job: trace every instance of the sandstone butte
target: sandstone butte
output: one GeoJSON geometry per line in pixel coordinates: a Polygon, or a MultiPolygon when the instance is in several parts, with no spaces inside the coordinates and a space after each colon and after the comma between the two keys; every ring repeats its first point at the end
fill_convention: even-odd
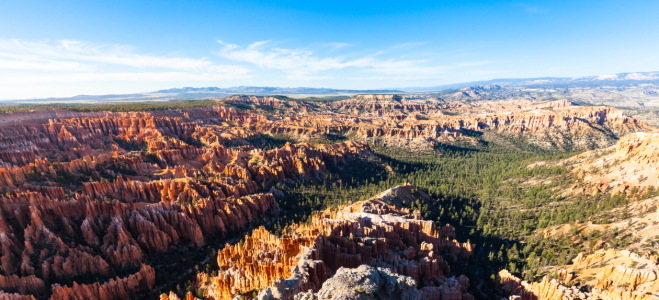
{"type": "Polygon", "coordinates": [[[581,192],[593,194],[600,192],[609,192],[614,195],[622,194],[635,198],[644,193],[659,186],[659,132],[639,132],[622,137],[615,145],[605,149],[588,151],[565,161],[574,166],[573,173],[577,175],[578,181],[572,189],[576,192],[581,192]]]}
{"type": "MultiPolygon", "coordinates": [[[[315,299],[313,293],[323,289],[335,289],[324,285],[340,284],[342,280],[337,277],[341,268],[354,269],[365,265],[374,267],[389,275],[385,276],[407,280],[419,299],[474,299],[467,291],[469,287],[469,279],[465,276],[447,277],[450,271],[449,261],[466,259],[472,255],[472,245],[456,241],[454,229],[448,225],[443,228],[436,228],[434,222],[421,220],[419,213],[409,214],[385,198],[389,191],[373,199],[342,207],[336,210],[329,209],[317,213],[310,224],[293,225],[285,229],[287,233],[278,238],[262,227],[254,230],[246,236],[242,244],[228,245],[218,252],[217,258],[220,269],[217,275],[199,273],[195,285],[203,291],[205,297],[213,299],[232,299],[237,295],[259,289],[259,300],[280,299],[315,299]],[[417,283],[424,286],[416,291],[417,283]]],[[[160,299],[173,299],[170,295],[162,294],[160,299]]],[[[405,186],[400,188],[409,190],[412,186],[405,186]]]]}
{"type": "Polygon", "coordinates": [[[628,300],[654,300],[659,299],[657,295],[659,291],[659,270],[657,257],[649,253],[643,256],[632,253],[626,250],[618,251],[611,249],[606,250],[602,249],[585,257],[582,252],[573,260],[573,264],[566,266],[569,268],[559,270],[557,279],[550,280],[546,277],[540,282],[529,283],[514,276],[506,270],[502,270],[497,277],[501,289],[509,294],[511,299],[522,299],[527,300],[531,299],[544,300],[557,299],[628,300]],[[586,290],[573,285],[576,281],[592,287],[586,290]],[[633,261],[637,263],[640,268],[627,267],[623,264],[628,264],[633,261]]]}
{"type": "Polygon", "coordinates": [[[368,146],[353,141],[329,145],[287,144],[277,149],[265,151],[249,146],[229,149],[223,145],[248,145],[246,140],[260,134],[232,124],[250,124],[266,121],[265,117],[218,106],[213,107],[148,113],[80,113],[52,110],[30,114],[7,114],[0,117],[0,187],[2,191],[0,198],[0,299],[126,299],[149,290],[155,283],[155,269],[147,264],[148,259],[170,249],[175,245],[197,248],[206,244],[209,239],[221,239],[278,216],[279,208],[272,193],[259,193],[260,185],[284,181],[309,180],[325,176],[327,165],[340,166],[359,156],[370,155],[368,146]],[[59,284],[65,280],[86,278],[99,278],[98,282],[59,284]]]}

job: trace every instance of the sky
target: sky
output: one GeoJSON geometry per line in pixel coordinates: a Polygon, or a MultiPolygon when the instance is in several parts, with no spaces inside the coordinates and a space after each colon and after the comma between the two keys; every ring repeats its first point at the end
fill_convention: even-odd
{"type": "Polygon", "coordinates": [[[659,71],[658,1],[385,1],[122,1],[60,1],[0,0],[0,99],[19,99],[146,92],[177,87],[224,87],[239,86],[318,87],[348,89],[375,89],[429,86],[500,78],[575,77],[631,72],[659,71]]]}

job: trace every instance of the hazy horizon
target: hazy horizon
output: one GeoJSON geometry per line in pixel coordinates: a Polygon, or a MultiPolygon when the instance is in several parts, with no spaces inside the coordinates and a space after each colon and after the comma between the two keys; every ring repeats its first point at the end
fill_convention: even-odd
{"type": "Polygon", "coordinates": [[[648,1],[630,3],[585,1],[578,3],[558,1],[552,3],[508,1],[443,1],[439,3],[411,2],[343,2],[311,3],[299,1],[280,1],[276,4],[254,1],[216,3],[202,2],[191,5],[176,2],[140,3],[128,2],[92,3],[28,1],[6,3],[0,14],[4,26],[0,27],[0,99],[19,99],[137,93],[180,87],[225,87],[244,86],[305,87],[365,90],[431,86],[502,78],[577,77],[659,70],[658,42],[650,37],[659,24],[652,12],[659,8],[659,3],[648,1]]]}

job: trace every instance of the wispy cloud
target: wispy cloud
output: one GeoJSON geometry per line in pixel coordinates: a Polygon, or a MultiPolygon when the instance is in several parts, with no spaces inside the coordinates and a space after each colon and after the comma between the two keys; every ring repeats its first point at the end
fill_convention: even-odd
{"type": "Polygon", "coordinates": [[[325,45],[333,50],[337,50],[348,47],[352,46],[352,45],[348,43],[334,42],[333,43],[329,43],[325,44],[325,45]]]}
{"type": "Polygon", "coordinates": [[[397,49],[407,49],[414,48],[425,45],[429,42],[406,42],[408,43],[403,43],[394,45],[389,48],[390,50],[397,49]]]}
{"type": "Polygon", "coordinates": [[[325,71],[338,70],[349,68],[355,68],[361,71],[376,73],[382,75],[398,75],[413,74],[417,76],[434,76],[445,71],[447,68],[443,66],[432,66],[428,60],[392,58],[386,59],[379,57],[387,51],[377,51],[371,54],[357,57],[339,56],[328,56],[322,57],[307,49],[290,49],[275,47],[267,47],[268,41],[257,42],[244,47],[219,41],[223,46],[216,54],[226,59],[253,64],[261,68],[280,70],[288,74],[288,79],[300,79],[309,80],[309,78],[325,78],[310,75],[325,71]]]}
{"type": "Polygon", "coordinates": [[[502,71],[490,70],[478,70],[476,71],[468,72],[468,74],[477,75],[488,75],[501,74],[506,73],[502,71]]]}
{"type": "Polygon", "coordinates": [[[514,5],[514,6],[523,8],[526,13],[533,14],[548,12],[550,10],[543,8],[541,8],[537,6],[528,5],[519,3],[517,4],[514,5]]]}
{"type": "Polygon", "coordinates": [[[491,63],[490,61],[469,61],[465,62],[462,62],[457,64],[458,67],[467,67],[478,66],[491,63]]]}
{"type": "Polygon", "coordinates": [[[551,67],[547,70],[552,71],[564,70],[568,68],[564,66],[554,66],[556,67],[551,67]]]}
{"type": "Polygon", "coordinates": [[[40,83],[77,83],[107,81],[161,81],[166,82],[189,81],[214,81],[234,79],[237,77],[231,71],[227,70],[227,72],[221,73],[202,73],[180,72],[115,72],[93,73],[89,72],[62,74],[56,76],[40,74],[28,74],[24,75],[20,74],[4,74],[0,75],[0,81],[4,84],[28,84],[37,82],[40,83]]]}
{"type": "Polygon", "coordinates": [[[216,80],[224,78],[246,78],[250,70],[244,67],[219,65],[214,64],[207,58],[190,58],[174,56],[162,56],[138,54],[136,48],[128,45],[106,44],[95,44],[73,40],[45,41],[34,42],[14,39],[15,40],[0,40],[0,70],[4,70],[0,76],[5,83],[10,82],[73,82],[101,80],[184,80],[188,78],[199,80],[206,78],[211,78],[216,80]]]}

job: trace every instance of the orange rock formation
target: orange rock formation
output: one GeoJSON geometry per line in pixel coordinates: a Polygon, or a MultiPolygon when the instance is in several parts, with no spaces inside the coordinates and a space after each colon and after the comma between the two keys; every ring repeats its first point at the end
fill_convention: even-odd
{"type": "Polygon", "coordinates": [[[226,148],[225,143],[246,144],[246,139],[260,136],[249,128],[258,123],[269,122],[265,117],[219,106],[172,111],[117,113],[67,113],[58,111],[30,114],[7,114],[0,117],[0,187],[0,272],[0,299],[30,299],[27,295],[38,295],[38,299],[126,299],[150,289],[155,283],[154,268],[145,264],[154,256],[176,247],[201,247],[210,240],[221,239],[277,216],[279,208],[272,193],[258,193],[264,186],[286,180],[310,180],[326,175],[327,166],[341,166],[359,155],[369,155],[368,145],[352,142],[329,145],[287,144],[277,149],[265,151],[253,148],[226,148]],[[61,283],[80,278],[99,278],[100,282],[66,285],[61,283]]]}
{"type": "Polygon", "coordinates": [[[287,229],[288,234],[278,237],[271,234],[262,227],[253,231],[242,244],[228,245],[218,253],[219,274],[213,277],[201,272],[197,279],[198,286],[204,290],[207,297],[215,299],[230,299],[235,295],[254,290],[260,290],[259,299],[292,299],[296,294],[310,290],[317,291],[328,278],[341,267],[355,268],[363,264],[388,269],[395,273],[407,276],[425,285],[420,291],[428,299],[439,299],[440,295],[453,295],[459,298],[472,296],[465,293],[469,285],[467,277],[445,278],[451,268],[445,258],[465,259],[472,255],[471,244],[463,244],[451,239],[455,235],[452,227],[437,229],[433,222],[420,220],[417,215],[397,216],[390,214],[396,210],[394,206],[386,213],[377,214],[371,207],[381,200],[376,200],[349,206],[338,211],[328,210],[314,215],[311,225],[294,225],[287,229]],[[363,211],[354,212],[358,207],[363,211]]]}
{"type": "Polygon", "coordinates": [[[582,192],[593,194],[600,192],[609,192],[613,194],[622,194],[632,197],[636,197],[648,191],[648,187],[659,188],[659,172],[657,168],[659,161],[659,133],[652,132],[648,133],[636,133],[627,135],[622,138],[613,146],[606,149],[589,151],[569,159],[565,162],[575,165],[573,172],[577,175],[579,180],[573,188],[577,192],[582,192]]]}

